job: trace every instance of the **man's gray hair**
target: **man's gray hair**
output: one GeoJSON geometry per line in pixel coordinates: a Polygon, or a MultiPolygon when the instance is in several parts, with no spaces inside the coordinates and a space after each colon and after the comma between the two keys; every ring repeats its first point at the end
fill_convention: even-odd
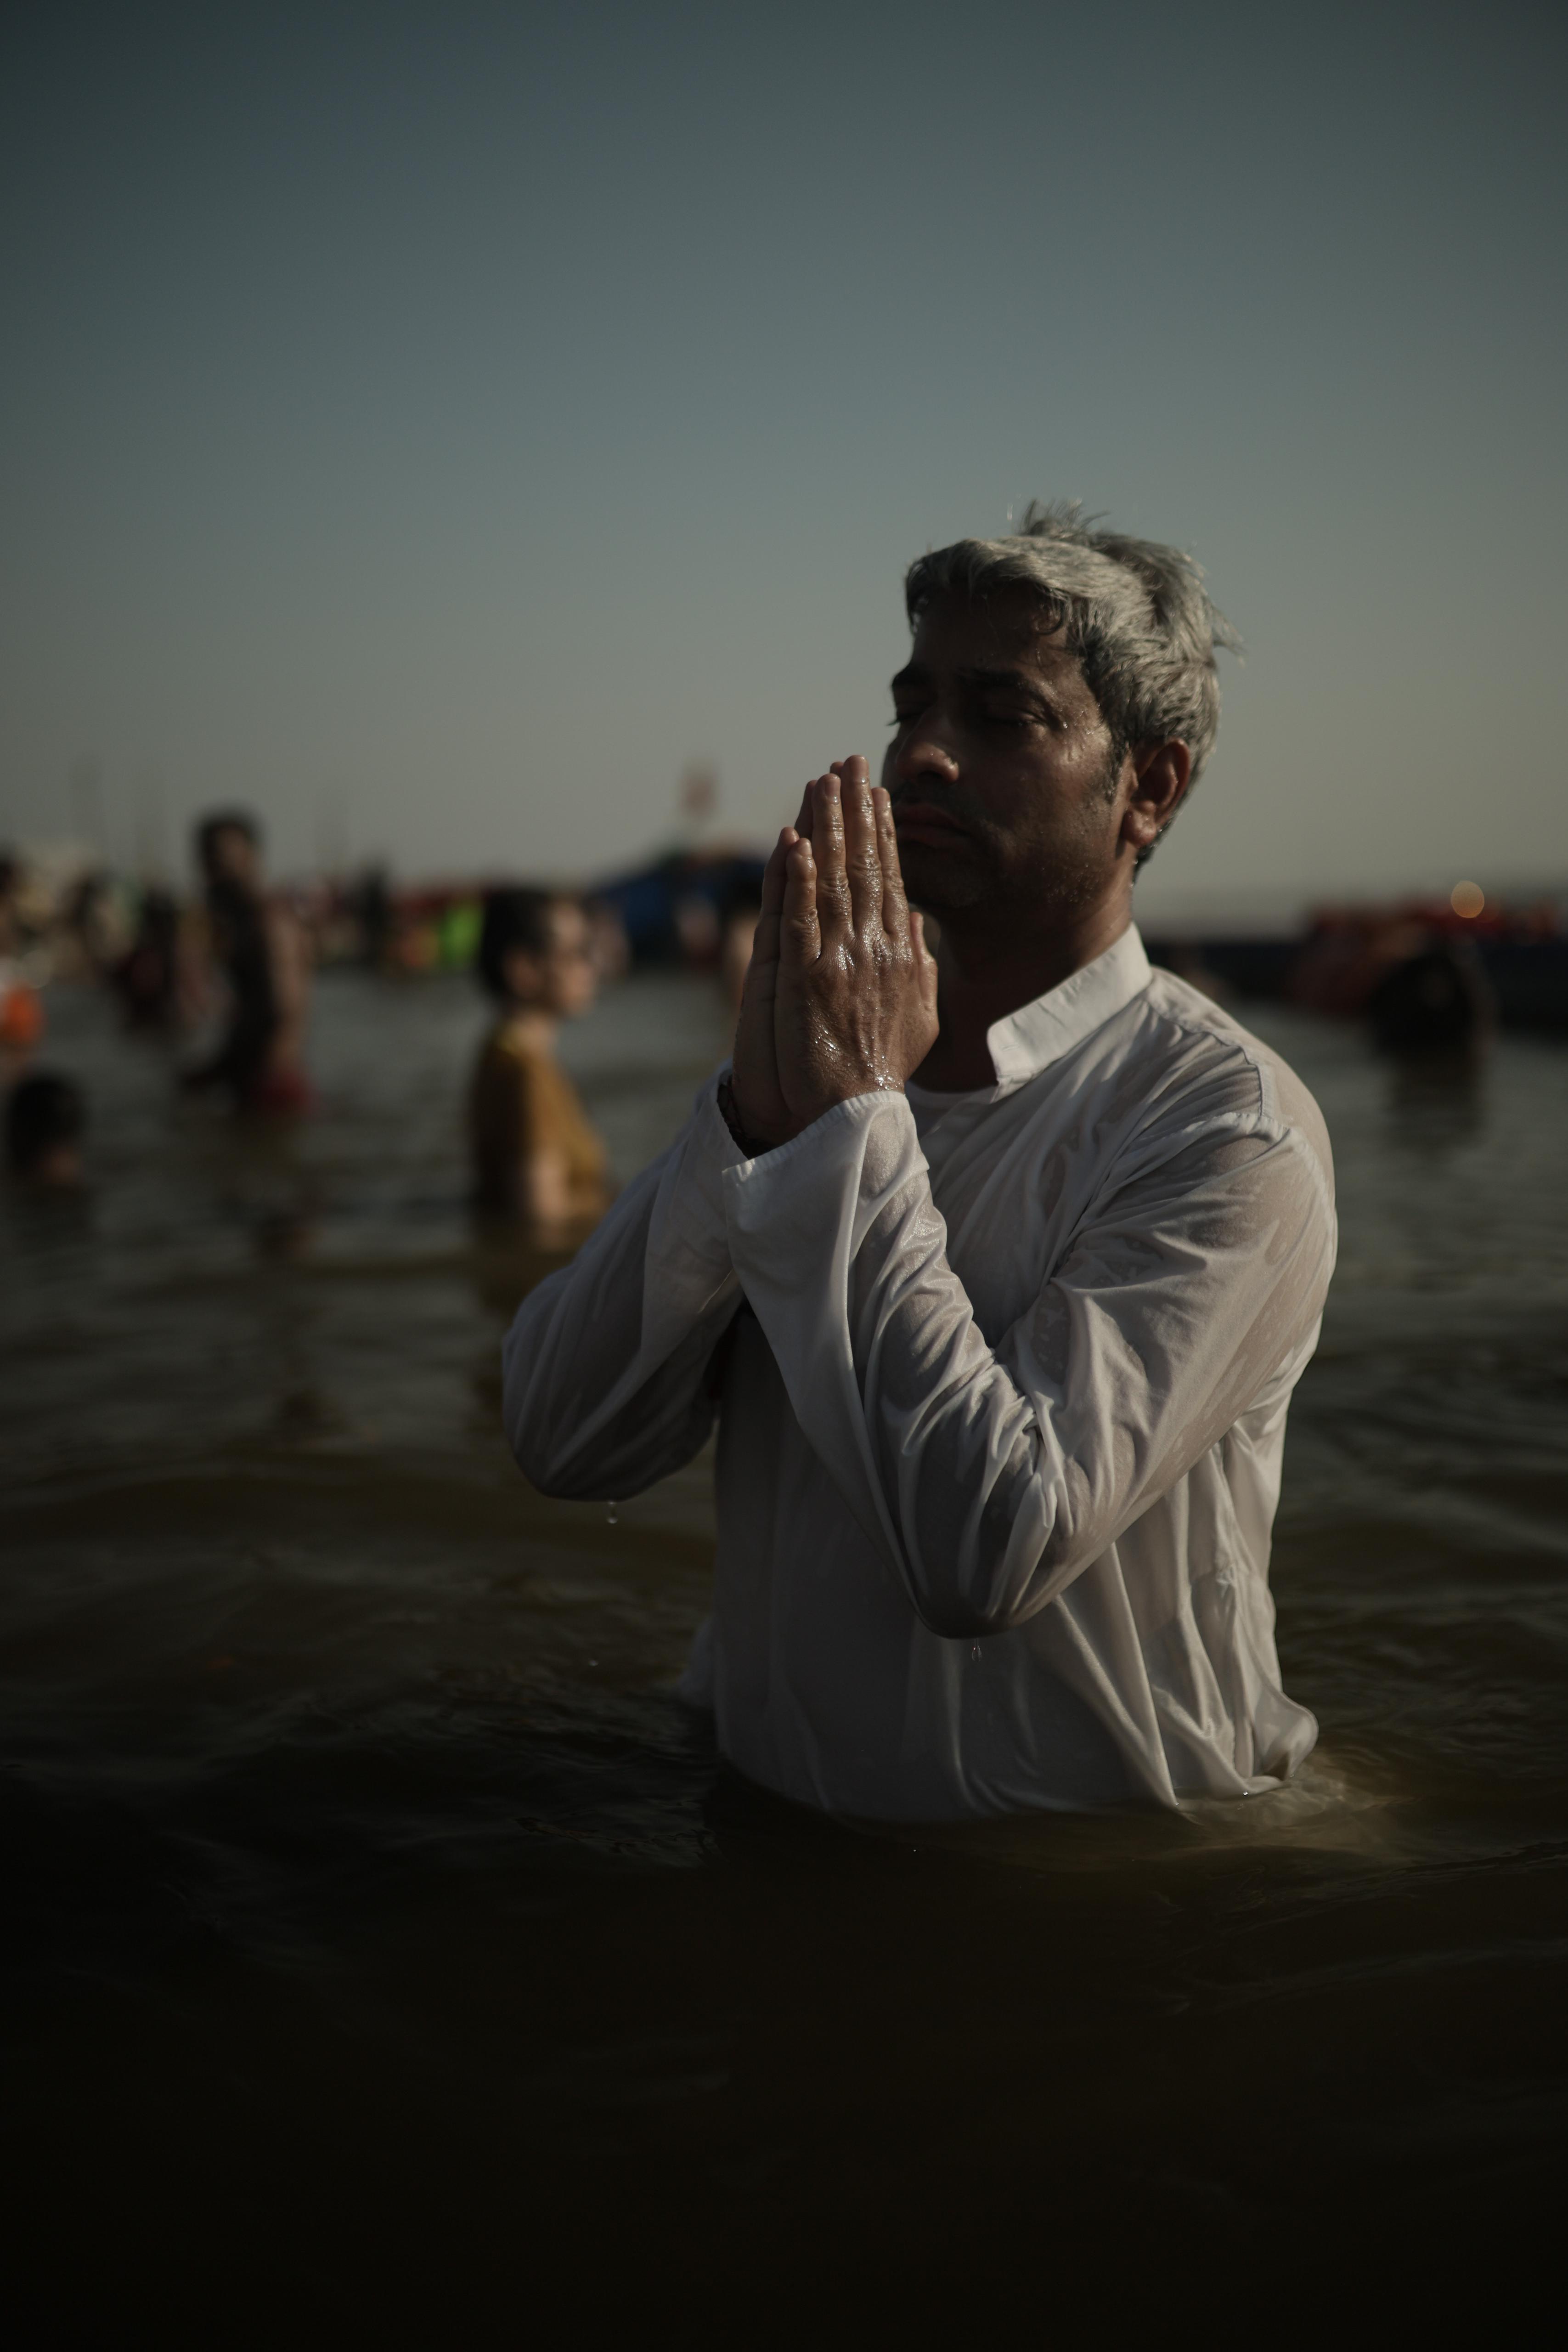
{"type": "Polygon", "coordinates": [[[1092,527],[1074,502],[1029,505],[1019,533],[993,540],[964,540],[916,560],[905,577],[905,601],[912,626],[935,599],[954,593],[971,600],[1008,587],[1023,587],[1037,598],[1076,656],[1121,755],[1140,743],[1179,739],[1188,748],[1194,782],[1213,748],[1220,713],[1216,649],[1240,652],[1241,639],[1207,596],[1199,566],[1175,548],[1092,527]]]}

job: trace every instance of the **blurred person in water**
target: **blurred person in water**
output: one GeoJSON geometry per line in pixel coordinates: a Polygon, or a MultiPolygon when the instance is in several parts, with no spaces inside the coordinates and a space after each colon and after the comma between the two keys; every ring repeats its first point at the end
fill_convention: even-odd
{"type": "Polygon", "coordinates": [[[611,1197],[605,1150],[553,1052],[560,1023],[589,1012],[595,1000],[599,977],[593,936],[583,907],[570,896],[525,887],[493,890],[486,898],[477,961],[479,981],[497,1005],[497,1018],[482,1046],[470,1087],[469,1122],[476,1204],[490,1215],[524,1223],[547,1245],[576,1240],[602,1215],[611,1197]]]}
{"type": "Polygon", "coordinates": [[[70,1079],[56,1073],[36,1072],[19,1080],[6,1099],[5,1126],[6,1163],[12,1176],[30,1188],[43,1192],[75,1192],[84,1181],[82,1146],[86,1125],[86,1105],[79,1087],[70,1079]]]}
{"type": "Polygon", "coordinates": [[[216,1051],[208,1060],[184,1074],[183,1084],[189,1089],[224,1088],[242,1110],[288,1114],[307,1109],[313,1098],[303,1062],[311,990],[309,950],[303,929],[290,908],[265,887],[259,827],[249,814],[233,810],[208,815],[196,828],[196,855],[204,879],[213,956],[226,978],[229,993],[228,1027],[216,1051]]]}
{"type": "Polygon", "coordinates": [[[0,1069],[20,1067],[43,1034],[45,1021],[41,998],[24,971],[21,959],[26,941],[18,904],[23,877],[19,861],[8,852],[0,851],[0,1069]]]}
{"type": "Polygon", "coordinates": [[[112,978],[129,1028],[161,1029],[172,1026],[176,1016],[181,972],[181,922],[179,908],[170,892],[154,886],[144,890],[138,913],[136,932],[130,946],[112,969],[112,978]]]}
{"type": "Polygon", "coordinates": [[[1133,919],[1134,883],[1207,759],[1218,725],[1218,648],[1236,642],[1186,556],[1044,508],[1008,538],[962,541],[915,562],[904,583],[914,647],[893,681],[894,727],[877,790],[858,756],[818,774],[772,853],[731,1063],[703,1087],[682,1136],[625,1193],[583,1251],[523,1303],[505,1347],[505,1420],[518,1461],[538,1487],[562,1497],[627,1496],[693,1458],[717,1419],[716,1591],[682,1685],[741,1771],[791,1800],[854,1816],[917,1819],[1260,1795],[1286,1780],[1314,1745],[1314,1718],[1282,1690],[1267,1575],[1289,1398],[1315,1346],[1336,1238],[1329,1141],[1313,1099],[1278,1055],[1184,981],[1151,968],[1133,919]],[[918,908],[940,921],[935,958],[918,908]]]}

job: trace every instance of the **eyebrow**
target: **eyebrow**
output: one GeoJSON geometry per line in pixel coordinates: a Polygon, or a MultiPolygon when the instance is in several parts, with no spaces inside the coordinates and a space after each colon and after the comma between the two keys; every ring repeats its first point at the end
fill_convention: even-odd
{"type": "Polygon", "coordinates": [[[1044,682],[1019,670],[971,668],[961,672],[960,676],[965,685],[987,690],[1017,691],[1032,694],[1048,692],[1044,682]]]}
{"type": "MultiPolygon", "coordinates": [[[[1015,669],[968,668],[958,673],[963,685],[985,691],[1006,691],[1018,692],[1051,699],[1051,688],[1047,682],[1015,669]]],[[[894,675],[891,681],[891,690],[895,694],[902,688],[931,684],[931,673],[922,666],[912,664],[894,675]]]]}

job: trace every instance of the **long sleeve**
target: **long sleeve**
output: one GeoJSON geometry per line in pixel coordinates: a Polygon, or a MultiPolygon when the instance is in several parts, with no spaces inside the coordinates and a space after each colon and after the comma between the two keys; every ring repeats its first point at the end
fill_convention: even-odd
{"type": "Polygon", "coordinates": [[[573,1261],[538,1286],[521,1305],[504,1347],[504,1421],[517,1463],[538,1487],[555,1495],[583,1498],[632,1496],[693,1457],[707,1436],[716,1407],[706,1375],[715,1349],[741,1300],[730,1259],[722,1194],[723,1171],[740,1157],[715,1105],[716,1079],[700,1091],[692,1117],[675,1143],[626,1190],[573,1261]]]}
{"type": "Polygon", "coordinates": [[[1298,1363],[1314,1331],[1333,1259],[1333,1216],[1322,1168],[1290,1127],[1188,1098],[1168,1134],[1147,1133],[1109,1173],[1030,1307],[990,1345],[956,1272],[907,1102],[873,1095],[841,1104],[779,1151],[730,1169],[722,1180],[732,1264],[772,1349],[797,1418],[854,1517],[904,1581],[924,1622],[948,1637],[991,1633],[1019,1623],[1053,1598],[1298,1363]]]}

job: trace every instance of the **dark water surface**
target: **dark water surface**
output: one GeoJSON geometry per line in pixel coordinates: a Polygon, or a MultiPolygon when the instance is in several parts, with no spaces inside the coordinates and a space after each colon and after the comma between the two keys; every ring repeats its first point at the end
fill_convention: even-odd
{"type": "MultiPolygon", "coordinates": [[[[498,1437],[498,1339],[528,1265],[474,1246],[463,1212],[456,1107],[479,1016],[466,987],[329,980],[318,1000],[319,1118],[264,1147],[173,1099],[157,1049],[122,1044],[97,1000],[56,991],[49,1058],[90,1087],[96,1192],[84,1210],[4,1203],[4,1569],[0,1582],[6,2297],[29,2342],[469,2343],[644,2327],[706,2341],[907,2340],[1161,2323],[1250,2342],[1320,2309],[1344,2325],[1374,2301],[1501,2317],[1555,2260],[1568,2089],[1562,2018],[1568,1927],[1568,1056],[1509,1039],[1477,1081],[1401,1079],[1346,1031],[1257,1011],[1322,1101],[1338,1156],[1343,1250],[1322,1351],[1297,1395],[1274,1567],[1287,1685],[1322,1718],[1321,1748],[1291,1790],[1197,1818],[1129,1817],[871,1834],[800,1816],[735,1781],[669,1690],[706,1600],[712,1523],[704,1465],[608,1514],[532,1496],[498,1437]]],[[[667,1137],[723,1041],[716,1001],[700,984],[633,982],[572,1034],[569,1053],[623,1174],[667,1137]]]]}

